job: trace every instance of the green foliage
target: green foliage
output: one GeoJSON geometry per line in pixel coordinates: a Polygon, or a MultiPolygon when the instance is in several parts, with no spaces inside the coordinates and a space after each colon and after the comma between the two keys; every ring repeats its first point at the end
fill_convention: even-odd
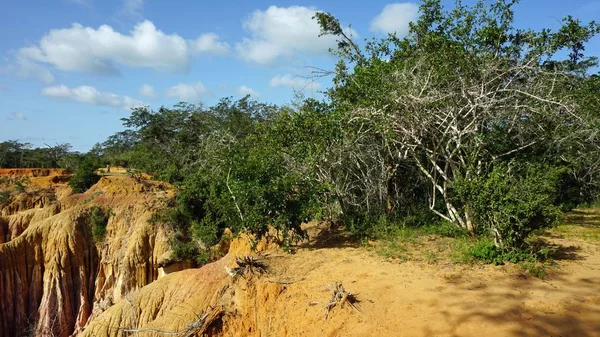
{"type": "Polygon", "coordinates": [[[82,193],[86,191],[93,185],[99,181],[100,177],[95,173],[97,166],[95,162],[91,160],[87,159],[82,162],[69,181],[69,185],[72,189],[74,193],[82,193]]]}
{"type": "Polygon", "coordinates": [[[201,266],[206,264],[210,262],[212,258],[209,250],[200,250],[199,252],[195,254],[194,261],[197,266],[201,266]]]}
{"type": "Polygon", "coordinates": [[[211,108],[182,102],[170,108],[137,107],[123,122],[126,128],[89,152],[103,164],[122,164],[173,184],[179,189],[174,204],[153,219],[169,224],[174,231],[173,246],[179,258],[204,258],[200,247],[215,244],[225,228],[262,234],[275,227],[285,246],[302,234],[300,223],[314,219],[342,221],[352,233],[361,238],[422,233],[454,237],[466,242],[466,236],[493,237],[494,247],[481,243],[469,257],[492,261],[521,259],[510,254],[526,246],[526,240],[534,230],[552,225],[560,213],[596,196],[600,174],[597,129],[600,124],[599,80],[587,74],[597,61],[583,54],[585,43],[600,32],[600,26],[594,23],[585,25],[568,16],[558,30],[522,30],[513,26],[515,1],[477,2],[470,7],[459,2],[449,11],[437,0],[423,0],[418,21],[411,24],[408,36],[402,39],[392,34],[383,39],[368,41],[362,48],[331,13],[315,13],[322,35],[333,35],[339,43],[333,53],[340,57],[333,74],[333,86],[326,91],[327,102],[308,99],[297,101],[289,108],[252,101],[248,96],[236,101],[225,97],[211,108]]]}
{"type": "Polygon", "coordinates": [[[216,226],[210,222],[211,217],[208,216],[199,221],[191,221],[191,232],[194,238],[196,238],[203,242],[206,245],[210,246],[218,243],[220,236],[220,228],[216,226]]]}
{"type": "MultiPolygon", "coordinates": [[[[585,151],[596,153],[598,117],[597,82],[585,72],[595,65],[597,60],[583,55],[585,43],[600,32],[600,26],[594,22],[584,25],[571,17],[564,18],[562,27],[555,31],[547,29],[539,31],[517,29],[513,24],[515,1],[487,3],[478,1],[470,7],[459,2],[450,10],[445,9],[439,0],[422,1],[419,19],[410,25],[410,32],[404,40],[392,35],[384,39],[370,41],[362,51],[345,34],[337,19],[328,13],[319,13],[315,16],[323,34],[334,35],[340,44],[335,52],[340,58],[335,74],[334,85],[327,93],[342,120],[342,128],[361,135],[353,143],[351,159],[339,158],[351,172],[336,172],[337,177],[359,177],[370,184],[334,187],[352,197],[353,208],[364,214],[365,209],[380,208],[387,197],[387,216],[399,217],[401,207],[388,207],[409,194],[408,205],[422,202],[410,188],[427,196],[429,208],[442,218],[477,235],[494,232],[497,248],[520,247],[533,230],[551,225],[557,218],[559,205],[566,210],[578,203],[584,189],[590,190],[596,174],[600,156],[584,156],[585,151]],[[553,173],[537,172],[504,174],[497,168],[510,159],[546,163],[553,173]],[[407,186],[396,178],[421,175],[422,179],[407,186]],[[568,167],[569,173],[555,171],[552,167],[568,167]],[[364,197],[376,190],[377,201],[364,197]],[[404,167],[413,174],[394,174],[404,167]],[[562,59],[560,52],[570,51],[569,59],[562,59]],[[460,184],[472,186],[467,191],[460,184]],[[517,190],[520,184],[524,185],[523,191],[517,190]],[[366,167],[378,167],[371,171],[366,167]]],[[[350,227],[360,231],[368,231],[370,224],[355,220],[350,227]]]]}
{"type": "Polygon", "coordinates": [[[174,256],[179,260],[196,260],[199,256],[199,249],[196,243],[192,241],[184,242],[177,239],[173,239],[171,245],[173,252],[174,256]]]}
{"type": "Polygon", "coordinates": [[[368,216],[362,216],[342,217],[341,222],[345,224],[347,230],[355,236],[361,238],[367,237],[368,238],[381,239],[396,238],[400,237],[405,238],[417,235],[435,235],[443,237],[456,238],[468,237],[469,233],[465,230],[447,221],[441,221],[425,211],[424,209],[410,216],[403,216],[393,220],[384,214],[368,216]]]}
{"type": "Polygon", "coordinates": [[[10,192],[6,191],[0,191],[0,206],[3,206],[9,204],[11,200],[11,196],[10,192]]]}
{"type": "Polygon", "coordinates": [[[29,179],[26,177],[24,177],[20,179],[17,179],[14,181],[15,189],[18,193],[24,193],[26,190],[26,188],[29,184],[29,179]]]}
{"type": "Polygon", "coordinates": [[[454,187],[457,197],[464,201],[466,209],[471,215],[475,223],[479,225],[478,230],[482,233],[491,233],[495,239],[496,247],[500,249],[522,248],[527,238],[532,232],[541,228],[546,228],[556,224],[561,214],[558,196],[561,178],[566,173],[563,168],[544,165],[533,165],[527,164],[522,167],[518,165],[507,164],[497,166],[485,177],[468,181],[464,180],[457,183],[454,187]]]}
{"type": "Polygon", "coordinates": [[[454,238],[464,238],[469,236],[469,232],[463,228],[459,227],[452,223],[447,221],[439,220],[435,222],[434,221],[431,225],[427,225],[422,228],[425,233],[436,235],[443,237],[454,238]]]}
{"type": "Polygon", "coordinates": [[[483,263],[503,264],[504,260],[503,252],[498,248],[497,248],[492,240],[480,240],[470,249],[470,253],[475,259],[485,262],[483,263]]]}
{"type": "Polygon", "coordinates": [[[86,159],[87,157],[86,155],[78,153],[71,153],[61,157],[58,161],[58,166],[62,168],[66,169],[72,172],[76,171],[86,159]]]}
{"type": "MultiPolygon", "coordinates": [[[[161,223],[166,225],[173,230],[174,234],[171,238],[170,243],[174,256],[175,260],[196,260],[197,265],[201,265],[207,262],[210,256],[207,250],[200,249],[198,241],[199,239],[203,246],[209,247],[217,241],[216,235],[210,235],[208,231],[203,232],[198,228],[198,224],[191,220],[189,216],[184,213],[175,206],[172,205],[154,213],[149,221],[155,224],[161,223]]],[[[215,228],[214,226],[209,228],[215,228]]]]}
{"type": "Polygon", "coordinates": [[[0,143],[0,168],[58,168],[62,158],[70,154],[71,145],[67,143],[52,145],[45,144],[45,147],[34,148],[28,143],[21,143],[14,140],[11,140],[0,143]]]}
{"type": "Polygon", "coordinates": [[[550,259],[554,253],[553,249],[546,246],[542,247],[531,246],[527,249],[521,248],[515,248],[508,250],[502,250],[495,246],[494,241],[483,239],[478,241],[468,249],[468,255],[475,260],[490,264],[500,265],[509,262],[517,264],[532,275],[539,278],[544,278],[547,274],[548,269],[553,263],[550,259]]]}
{"type": "Polygon", "coordinates": [[[91,209],[90,220],[92,231],[92,235],[94,242],[101,242],[104,238],[106,234],[106,229],[111,212],[109,210],[108,212],[100,207],[96,206],[91,209]]]}

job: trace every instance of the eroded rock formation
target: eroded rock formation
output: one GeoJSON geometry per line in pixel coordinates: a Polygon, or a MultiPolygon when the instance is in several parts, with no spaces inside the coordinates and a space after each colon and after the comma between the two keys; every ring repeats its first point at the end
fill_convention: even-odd
{"type": "Polygon", "coordinates": [[[3,174],[13,177],[24,176],[34,177],[37,181],[28,180],[28,190],[15,196],[12,202],[1,209],[0,226],[0,337],[25,336],[69,336],[78,334],[92,315],[97,315],[125,295],[158,279],[161,272],[158,266],[158,258],[170,250],[165,229],[160,225],[150,223],[149,219],[165,198],[173,197],[169,185],[147,181],[137,181],[126,176],[114,176],[104,177],[86,193],[72,195],[61,177],[66,172],[13,170],[3,174]],[[96,242],[92,238],[90,218],[91,210],[95,207],[100,207],[110,213],[104,239],[96,242]]]}

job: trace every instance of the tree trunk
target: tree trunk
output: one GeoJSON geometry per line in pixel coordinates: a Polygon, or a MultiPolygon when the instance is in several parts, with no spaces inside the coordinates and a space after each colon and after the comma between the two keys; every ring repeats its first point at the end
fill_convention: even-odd
{"type": "Polygon", "coordinates": [[[389,217],[392,214],[394,206],[394,200],[393,198],[395,190],[394,183],[394,179],[395,171],[394,164],[392,156],[388,154],[386,160],[386,170],[387,174],[386,181],[386,190],[387,194],[386,199],[386,212],[389,217]]]}

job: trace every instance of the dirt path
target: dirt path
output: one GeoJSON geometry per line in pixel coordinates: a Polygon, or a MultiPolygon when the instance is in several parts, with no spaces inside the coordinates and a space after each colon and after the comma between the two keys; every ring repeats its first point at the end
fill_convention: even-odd
{"type": "Polygon", "coordinates": [[[585,241],[550,233],[554,241],[562,246],[564,256],[559,262],[560,268],[545,280],[530,277],[516,266],[469,266],[446,263],[430,265],[423,262],[402,262],[389,261],[361,247],[302,249],[292,256],[273,256],[268,258],[275,274],[271,278],[302,281],[291,284],[273,305],[270,321],[262,336],[518,336],[600,336],[600,241],[585,241]],[[325,285],[341,280],[346,290],[358,294],[362,314],[348,308],[334,308],[327,320],[323,321],[324,307],[330,296],[325,285]]]}

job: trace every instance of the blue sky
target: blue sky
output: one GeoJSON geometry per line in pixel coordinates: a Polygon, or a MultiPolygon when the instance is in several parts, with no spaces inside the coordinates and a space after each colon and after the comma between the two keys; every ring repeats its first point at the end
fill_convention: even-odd
{"type": "MultiPolygon", "coordinates": [[[[326,51],[333,40],[317,37],[318,27],[310,18],[315,10],[332,12],[345,25],[352,24],[353,33],[361,39],[385,35],[387,31],[405,32],[409,21],[415,18],[418,2],[362,1],[275,1],[93,0],[5,0],[0,11],[0,141],[15,139],[37,145],[69,142],[76,150],[85,151],[115,132],[122,130],[120,118],[128,116],[129,108],[142,104],[154,107],[169,106],[181,100],[212,105],[222,96],[241,97],[248,93],[263,101],[285,105],[292,100],[294,90],[304,89],[305,96],[315,95],[330,84],[327,78],[306,86],[304,76],[309,74],[308,65],[331,69],[335,61],[326,51]]],[[[516,26],[524,28],[558,28],[562,17],[570,14],[586,22],[600,17],[600,0],[523,0],[516,8],[516,26]]],[[[600,55],[600,38],[594,38],[587,48],[588,55],[600,55]]],[[[454,1],[446,1],[450,7],[454,1]]]]}

